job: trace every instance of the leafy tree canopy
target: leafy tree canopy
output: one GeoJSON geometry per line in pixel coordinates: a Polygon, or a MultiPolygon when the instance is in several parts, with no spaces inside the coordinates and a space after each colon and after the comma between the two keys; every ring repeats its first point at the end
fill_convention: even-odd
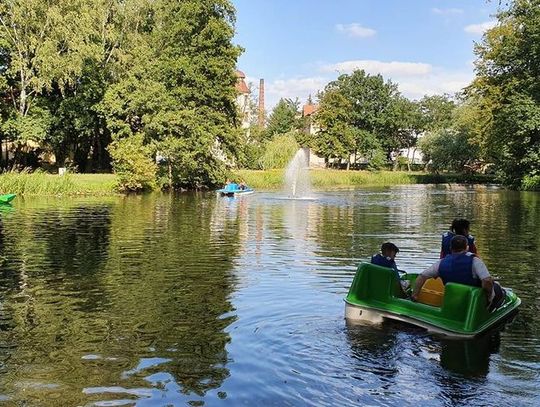
{"type": "Polygon", "coordinates": [[[225,163],[234,161],[239,152],[239,134],[235,127],[237,123],[237,112],[235,102],[235,67],[240,48],[232,45],[234,10],[228,1],[181,1],[163,0],[156,2],[153,17],[148,26],[148,32],[127,56],[126,76],[109,88],[103,100],[102,109],[114,139],[143,134],[145,143],[155,143],[156,149],[166,160],[167,164],[163,169],[169,185],[175,187],[197,187],[222,183],[225,171],[225,163]]]}
{"type": "Polygon", "coordinates": [[[448,128],[452,125],[452,115],[456,105],[454,101],[447,95],[435,95],[431,96],[425,96],[418,102],[422,117],[421,121],[423,129],[427,131],[435,131],[448,128]]]}
{"type": "MultiPolygon", "coordinates": [[[[481,115],[490,119],[482,130],[482,144],[484,156],[492,158],[504,182],[515,187],[525,186],[530,187],[532,178],[540,176],[540,0],[514,0],[509,3],[508,8],[498,13],[498,25],[486,32],[481,43],[477,45],[475,51],[477,56],[476,65],[477,77],[468,90],[468,96],[474,98],[481,110],[481,115]]],[[[540,189],[540,184],[535,187],[540,189]]]]}
{"type": "Polygon", "coordinates": [[[277,135],[288,133],[298,127],[298,117],[300,105],[299,100],[285,99],[282,98],[273,109],[268,121],[268,125],[266,129],[266,133],[270,139],[277,135]]]}
{"type": "Polygon", "coordinates": [[[334,157],[347,160],[352,155],[367,155],[376,148],[385,150],[387,154],[409,144],[410,135],[418,126],[412,123],[414,113],[416,109],[414,104],[401,96],[398,91],[396,85],[389,81],[385,82],[381,75],[367,75],[363,70],[356,70],[352,74],[339,76],[337,80],[330,82],[320,96],[320,108],[316,115],[316,119],[321,129],[313,143],[318,152],[328,158],[334,157]]]}

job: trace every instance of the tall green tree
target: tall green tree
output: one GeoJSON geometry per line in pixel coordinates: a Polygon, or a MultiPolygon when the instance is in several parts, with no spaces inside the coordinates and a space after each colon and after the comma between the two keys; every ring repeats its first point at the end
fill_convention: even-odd
{"type": "Polygon", "coordinates": [[[348,162],[350,155],[354,152],[357,138],[355,134],[357,130],[352,124],[352,105],[349,100],[337,88],[333,89],[329,86],[321,96],[320,101],[320,107],[316,117],[317,122],[320,128],[313,140],[313,147],[318,154],[324,157],[327,164],[333,159],[340,161],[345,160],[348,162]]]}
{"type": "Polygon", "coordinates": [[[293,100],[281,98],[272,111],[269,117],[266,130],[267,138],[270,139],[277,135],[284,134],[296,129],[299,125],[298,118],[300,103],[298,99],[293,100]]]}
{"type": "Polygon", "coordinates": [[[515,0],[508,3],[508,8],[497,15],[498,25],[486,32],[481,43],[476,46],[475,51],[477,56],[476,65],[477,76],[469,90],[469,94],[476,99],[482,108],[483,116],[491,119],[483,131],[483,154],[494,162],[504,182],[514,187],[533,186],[540,189],[540,6],[540,0],[515,0]]]}
{"type": "Polygon", "coordinates": [[[133,0],[126,2],[119,0],[97,0],[92,3],[93,9],[84,11],[94,14],[91,28],[93,45],[96,49],[92,59],[87,59],[80,75],[76,81],[65,88],[63,92],[53,91],[46,94],[48,108],[54,118],[47,143],[54,152],[59,166],[63,166],[67,159],[81,171],[101,171],[110,169],[110,158],[107,148],[112,139],[100,106],[106,90],[122,76],[127,67],[123,64],[129,51],[136,47],[141,40],[141,36],[148,32],[147,28],[152,12],[151,3],[147,0],[133,0]]]}
{"type": "Polygon", "coordinates": [[[425,157],[430,160],[429,164],[429,168],[434,171],[451,171],[460,173],[465,171],[470,171],[473,165],[477,160],[479,155],[478,146],[470,142],[469,133],[462,128],[448,128],[428,133],[419,141],[419,145],[423,152],[425,157]]]}
{"type": "MultiPolygon", "coordinates": [[[[393,98],[388,114],[392,120],[388,120],[386,143],[387,148],[393,151],[403,149],[407,149],[409,156],[406,158],[408,170],[412,170],[410,164],[416,153],[417,145],[420,135],[425,131],[422,112],[420,103],[408,99],[402,96],[398,96],[393,98]]],[[[394,163],[394,169],[398,169],[400,160],[395,158],[394,163]]]]}
{"type": "Polygon", "coordinates": [[[1,73],[4,79],[4,98],[9,99],[12,106],[2,127],[2,133],[13,141],[24,143],[28,140],[41,141],[46,140],[51,124],[52,118],[42,98],[45,93],[55,89],[62,93],[69,85],[74,84],[82,71],[86,60],[93,57],[99,50],[94,46],[93,38],[96,0],[89,2],[81,0],[7,0],[0,3],[0,53],[7,64],[3,66],[1,73]]]}
{"type": "Polygon", "coordinates": [[[431,132],[451,127],[452,123],[453,112],[456,106],[455,102],[447,95],[433,95],[431,96],[424,96],[418,103],[422,116],[422,126],[425,131],[431,132]]]}
{"type": "Polygon", "coordinates": [[[234,9],[228,0],[186,0],[182,1],[160,0],[154,3],[151,18],[147,23],[148,32],[128,54],[125,76],[107,90],[102,107],[114,140],[142,133],[145,143],[152,143],[168,165],[162,167],[169,186],[194,188],[223,183],[226,162],[233,162],[238,155],[239,139],[237,109],[235,103],[236,62],[241,49],[231,43],[234,33],[234,9]]]}
{"type": "MultiPolygon", "coordinates": [[[[321,106],[316,118],[321,130],[314,141],[315,145],[331,147],[328,142],[319,138],[333,139],[333,143],[338,149],[334,152],[336,156],[347,155],[348,162],[350,155],[369,155],[376,149],[383,149],[387,155],[401,148],[402,144],[398,136],[401,129],[402,116],[400,107],[401,99],[396,85],[389,81],[385,82],[381,75],[370,75],[361,70],[357,70],[350,74],[342,75],[336,80],[328,84],[321,96],[321,106]],[[339,143],[334,142],[341,139],[339,143]]],[[[327,151],[324,155],[329,156],[327,151]]]]}

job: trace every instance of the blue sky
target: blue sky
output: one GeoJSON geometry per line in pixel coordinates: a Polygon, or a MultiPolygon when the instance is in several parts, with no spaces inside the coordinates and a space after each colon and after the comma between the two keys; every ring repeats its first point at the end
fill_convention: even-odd
{"type": "Polygon", "coordinates": [[[474,41],[480,41],[483,31],[494,24],[497,1],[471,0],[237,0],[232,0],[237,12],[235,42],[245,48],[237,67],[246,73],[247,79],[257,85],[260,77],[265,79],[266,104],[269,109],[282,97],[299,98],[303,104],[309,94],[315,94],[340,73],[349,73],[356,68],[362,68],[373,75],[379,73],[397,83],[402,93],[413,100],[427,94],[454,93],[468,84],[473,77],[474,41]]]}

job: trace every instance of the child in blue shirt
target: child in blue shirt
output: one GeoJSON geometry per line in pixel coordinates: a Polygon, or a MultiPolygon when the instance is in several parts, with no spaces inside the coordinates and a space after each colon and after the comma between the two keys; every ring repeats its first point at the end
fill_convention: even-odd
{"type": "Polygon", "coordinates": [[[395,270],[397,275],[398,269],[395,260],[397,253],[399,253],[399,248],[394,244],[390,242],[382,243],[381,249],[381,253],[372,256],[371,263],[379,266],[391,268],[395,270]]]}
{"type": "Polygon", "coordinates": [[[410,285],[409,281],[401,280],[397,266],[395,260],[397,253],[399,253],[399,248],[394,244],[390,242],[382,243],[381,249],[381,253],[373,255],[371,259],[371,263],[379,266],[386,267],[393,269],[402,289],[405,294],[410,285]]]}

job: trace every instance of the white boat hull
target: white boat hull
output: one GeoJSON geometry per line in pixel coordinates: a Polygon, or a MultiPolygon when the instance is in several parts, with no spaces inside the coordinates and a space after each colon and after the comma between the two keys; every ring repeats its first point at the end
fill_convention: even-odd
{"type": "Polygon", "coordinates": [[[380,324],[386,319],[391,319],[407,323],[427,330],[428,332],[454,339],[469,339],[474,337],[478,334],[462,334],[446,330],[422,321],[402,315],[392,313],[385,311],[362,307],[346,302],[345,305],[345,318],[347,322],[352,324],[365,323],[380,324]]]}

